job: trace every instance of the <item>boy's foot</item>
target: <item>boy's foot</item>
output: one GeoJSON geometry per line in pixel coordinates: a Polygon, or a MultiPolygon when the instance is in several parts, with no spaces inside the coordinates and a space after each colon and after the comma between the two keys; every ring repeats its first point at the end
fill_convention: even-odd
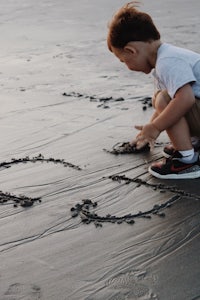
{"type": "MultiPolygon", "coordinates": [[[[171,144],[166,146],[165,146],[162,152],[163,156],[167,158],[169,158],[173,156],[176,150],[175,150],[171,144]]],[[[198,152],[196,151],[200,151],[200,140],[198,139],[192,139],[192,143],[194,150],[194,151],[198,152]]]]}
{"type": "Polygon", "coordinates": [[[195,152],[194,157],[191,163],[183,163],[181,160],[182,155],[177,151],[175,151],[172,157],[167,159],[163,163],[163,161],[156,163],[152,164],[148,169],[149,173],[158,178],[163,179],[190,179],[199,178],[200,176],[200,167],[199,154],[195,152]]]}

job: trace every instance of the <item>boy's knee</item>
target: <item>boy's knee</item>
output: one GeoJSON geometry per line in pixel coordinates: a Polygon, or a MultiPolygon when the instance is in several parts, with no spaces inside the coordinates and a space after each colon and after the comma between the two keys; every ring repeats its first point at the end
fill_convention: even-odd
{"type": "Polygon", "coordinates": [[[153,106],[156,110],[156,111],[160,112],[164,110],[171,100],[171,99],[169,95],[166,90],[161,90],[163,91],[158,91],[154,96],[152,101],[153,106]]]}

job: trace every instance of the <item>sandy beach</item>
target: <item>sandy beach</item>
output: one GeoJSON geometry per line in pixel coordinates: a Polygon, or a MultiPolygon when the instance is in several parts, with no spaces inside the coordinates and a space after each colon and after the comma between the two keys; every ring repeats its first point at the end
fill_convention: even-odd
{"type": "MultiPolygon", "coordinates": [[[[107,23],[115,11],[126,2],[119,0],[84,0],[80,1],[62,0],[1,0],[0,25],[0,83],[1,87],[0,134],[1,139],[0,162],[0,270],[0,300],[188,300],[200,300],[200,180],[159,180],[152,177],[147,170],[150,162],[162,158],[162,148],[168,141],[166,135],[162,132],[153,152],[115,155],[108,152],[115,144],[129,141],[137,134],[134,125],[146,123],[152,114],[152,108],[147,104],[144,110],[144,99],[148,99],[153,94],[154,88],[152,76],[129,71],[108,51],[106,43],[107,23]]],[[[198,0],[173,0],[166,1],[144,0],[139,8],[150,14],[160,30],[163,42],[167,42],[196,51],[200,51],[200,20],[199,16],[200,4],[198,0]]]]}

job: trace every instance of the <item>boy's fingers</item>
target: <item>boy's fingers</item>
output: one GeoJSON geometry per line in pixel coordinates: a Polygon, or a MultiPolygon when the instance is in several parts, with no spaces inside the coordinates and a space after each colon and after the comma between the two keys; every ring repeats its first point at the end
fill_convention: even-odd
{"type": "Polygon", "coordinates": [[[145,145],[149,144],[151,151],[153,151],[154,147],[154,145],[155,141],[153,139],[149,140],[145,139],[143,140],[139,140],[136,145],[136,148],[139,150],[145,146],[145,145]]]}
{"type": "Polygon", "coordinates": [[[130,144],[131,146],[135,146],[137,143],[137,139],[135,139],[131,141],[130,144]]]}
{"type": "Polygon", "coordinates": [[[143,136],[145,135],[139,134],[136,138],[137,143],[138,141],[141,142],[145,140],[148,140],[143,136]]]}
{"type": "Polygon", "coordinates": [[[143,126],[141,125],[135,125],[134,127],[136,128],[134,129],[141,130],[143,129],[143,126]]]}
{"type": "Polygon", "coordinates": [[[136,146],[136,147],[138,150],[142,148],[147,144],[149,143],[148,139],[147,139],[142,135],[141,134],[137,136],[136,141],[137,139],[136,146]]]}
{"type": "Polygon", "coordinates": [[[142,141],[138,141],[136,145],[137,150],[139,150],[145,146],[145,145],[149,143],[148,142],[146,139],[142,141]]]}
{"type": "Polygon", "coordinates": [[[148,140],[146,139],[142,136],[140,136],[140,133],[135,139],[130,142],[130,145],[136,147],[136,149],[140,150],[142,148],[147,144],[148,144],[148,140]]]}

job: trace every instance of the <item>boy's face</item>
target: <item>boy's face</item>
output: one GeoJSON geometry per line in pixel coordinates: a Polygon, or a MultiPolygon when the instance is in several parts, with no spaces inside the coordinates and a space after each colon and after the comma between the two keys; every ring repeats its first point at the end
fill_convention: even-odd
{"type": "Polygon", "coordinates": [[[146,74],[150,73],[153,68],[153,67],[149,62],[147,52],[148,54],[148,52],[146,48],[145,42],[130,42],[122,49],[112,47],[112,51],[117,58],[123,63],[125,63],[128,68],[133,71],[137,71],[146,73],[146,74]]]}

